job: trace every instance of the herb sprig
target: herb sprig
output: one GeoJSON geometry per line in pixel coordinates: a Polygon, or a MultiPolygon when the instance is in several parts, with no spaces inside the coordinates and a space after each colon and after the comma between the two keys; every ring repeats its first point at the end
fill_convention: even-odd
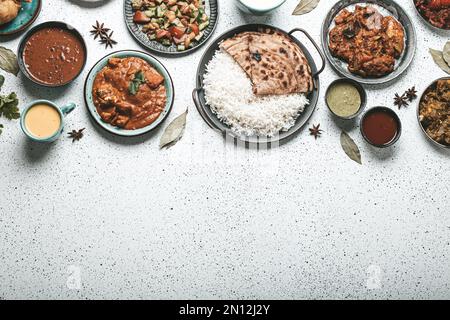
{"type": "Polygon", "coordinates": [[[139,90],[140,86],[146,83],[145,75],[144,75],[143,71],[139,70],[141,71],[136,72],[134,76],[134,77],[133,81],[132,79],[129,85],[129,93],[132,95],[136,95],[139,90]]]}

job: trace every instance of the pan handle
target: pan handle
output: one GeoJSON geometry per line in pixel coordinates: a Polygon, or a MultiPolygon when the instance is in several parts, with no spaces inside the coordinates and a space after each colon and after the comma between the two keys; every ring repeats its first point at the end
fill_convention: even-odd
{"type": "Polygon", "coordinates": [[[193,91],[192,96],[194,103],[199,113],[204,120],[208,125],[208,126],[214,130],[219,131],[220,131],[210,120],[205,113],[202,107],[200,100],[199,94],[201,90],[204,90],[201,88],[195,88],[193,91]]]}
{"type": "Polygon", "coordinates": [[[313,78],[317,78],[324,70],[326,65],[325,58],[322,52],[317,44],[309,34],[309,33],[304,30],[304,29],[299,28],[295,28],[289,32],[289,36],[290,34],[291,36],[296,32],[300,32],[304,34],[310,41],[314,46],[318,52],[321,58],[322,62],[322,66],[318,71],[313,74],[313,78]]]}

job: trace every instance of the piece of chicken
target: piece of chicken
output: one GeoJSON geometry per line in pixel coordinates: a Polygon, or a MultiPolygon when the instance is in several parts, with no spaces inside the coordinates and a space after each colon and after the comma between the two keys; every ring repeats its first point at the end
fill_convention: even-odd
{"type": "Polygon", "coordinates": [[[405,48],[405,32],[403,27],[397,20],[390,16],[383,18],[382,26],[385,31],[383,35],[384,44],[385,48],[388,52],[387,53],[394,56],[395,58],[399,58],[402,54],[405,48]]]}
{"type": "Polygon", "coordinates": [[[0,25],[2,25],[8,23],[16,18],[21,8],[21,1],[19,0],[0,0],[0,25]]]}

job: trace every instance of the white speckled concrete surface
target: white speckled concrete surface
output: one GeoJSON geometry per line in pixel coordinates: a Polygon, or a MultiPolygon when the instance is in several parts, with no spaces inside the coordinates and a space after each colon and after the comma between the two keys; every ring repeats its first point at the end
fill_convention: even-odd
{"type": "MultiPolygon", "coordinates": [[[[317,142],[305,130],[289,143],[269,153],[230,147],[202,121],[191,100],[197,64],[206,47],[187,57],[161,59],[173,76],[176,89],[176,102],[169,121],[190,106],[187,130],[184,139],[170,150],[157,150],[162,129],[146,136],[132,139],[118,138],[104,132],[92,123],[83,102],[83,84],[90,67],[108,52],[89,36],[90,26],[98,19],[112,27],[119,44],[115,49],[140,49],[129,34],[122,18],[123,1],[112,0],[97,8],[80,7],[73,1],[47,0],[36,23],[61,19],[77,27],[90,47],[87,68],[75,84],[63,89],[42,89],[25,80],[8,75],[2,92],[17,91],[23,106],[34,99],[45,98],[61,103],[75,101],[79,108],[67,118],[66,131],[86,127],[86,137],[75,144],[65,137],[53,144],[44,146],[26,141],[17,122],[0,121],[6,125],[0,141],[0,299],[37,298],[393,298],[450,298],[450,153],[432,146],[422,134],[416,120],[416,104],[398,112],[403,122],[403,135],[399,143],[389,150],[377,151],[364,143],[356,124],[344,125],[362,149],[364,166],[360,166],[349,160],[339,147],[340,124],[332,119],[323,101],[324,90],[337,76],[328,66],[321,79],[322,90],[319,104],[310,124],[320,122],[325,132],[317,142]]],[[[369,106],[380,105],[392,106],[393,95],[415,84],[421,92],[432,80],[446,75],[431,62],[428,47],[441,48],[449,37],[432,32],[417,18],[411,1],[399,0],[415,22],[418,39],[418,50],[411,68],[394,84],[369,90],[369,106]]],[[[322,1],[313,13],[298,18],[290,15],[297,1],[289,0],[271,17],[251,18],[240,13],[231,0],[221,0],[220,20],[214,37],[232,27],[249,22],[264,22],[288,30],[299,26],[305,28],[319,41],[321,22],[335,1],[322,1]]],[[[16,37],[0,44],[15,50],[20,41],[16,37]]]]}

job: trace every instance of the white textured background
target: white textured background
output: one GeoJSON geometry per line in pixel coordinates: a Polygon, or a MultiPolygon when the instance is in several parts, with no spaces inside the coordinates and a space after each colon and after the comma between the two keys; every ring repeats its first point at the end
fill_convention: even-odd
{"type": "MultiPolygon", "coordinates": [[[[91,25],[98,19],[114,29],[119,44],[115,49],[139,49],[127,30],[122,17],[123,0],[112,0],[97,8],[85,8],[68,1],[46,0],[38,22],[61,19],[77,27],[84,36],[89,47],[89,59],[84,73],[73,85],[61,90],[44,89],[27,82],[22,75],[18,79],[8,75],[2,93],[17,90],[22,106],[35,99],[46,98],[61,103],[73,101],[80,106],[67,119],[67,130],[87,127],[85,138],[74,144],[64,136],[55,144],[43,146],[26,141],[17,122],[0,121],[6,126],[0,140],[0,298],[336,298],[450,298],[450,189],[449,152],[433,147],[422,134],[416,120],[416,104],[399,112],[404,127],[401,141],[390,150],[378,151],[364,143],[356,124],[345,125],[362,149],[364,165],[360,166],[349,160],[339,147],[340,124],[332,119],[323,101],[324,90],[337,76],[328,66],[321,78],[321,98],[311,123],[321,123],[325,133],[317,142],[304,131],[286,145],[267,153],[228,147],[221,137],[207,127],[193,106],[190,93],[194,87],[194,73],[205,47],[190,56],[172,59],[161,59],[173,76],[176,90],[176,101],[170,120],[190,106],[186,136],[175,147],[163,151],[157,150],[161,129],[147,136],[133,139],[118,138],[105,133],[92,123],[83,102],[83,82],[91,66],[108,52],[88,36],[91,25]],[[82,286],[76,291],[78,273],[82,286]]],[[[421,92],[432,80],[446,75],[433,64],[427,47],[441,48],[449,38],[429,30],[416,15],[411,1],[399,0],[415,22],[418,39],[418,53],[409,71],[395,83],[385,87],[369,90],[369,105],[391,105],[394,94],[415,84],[421,92]]],[[[319,41],[321,22],[334,1],[323,0],[313,13],[299,17],[290,16],[297,0],[290,0],[270,18],[251,18],[240,13],[231,0],[220,0],[220,21],[214,37],[235,26],[249,22],[264,22],[288,30],[299,26],[305,28],[319,41]]],[[[16,50],[18,38],[0,44],[16,50]]]]}

